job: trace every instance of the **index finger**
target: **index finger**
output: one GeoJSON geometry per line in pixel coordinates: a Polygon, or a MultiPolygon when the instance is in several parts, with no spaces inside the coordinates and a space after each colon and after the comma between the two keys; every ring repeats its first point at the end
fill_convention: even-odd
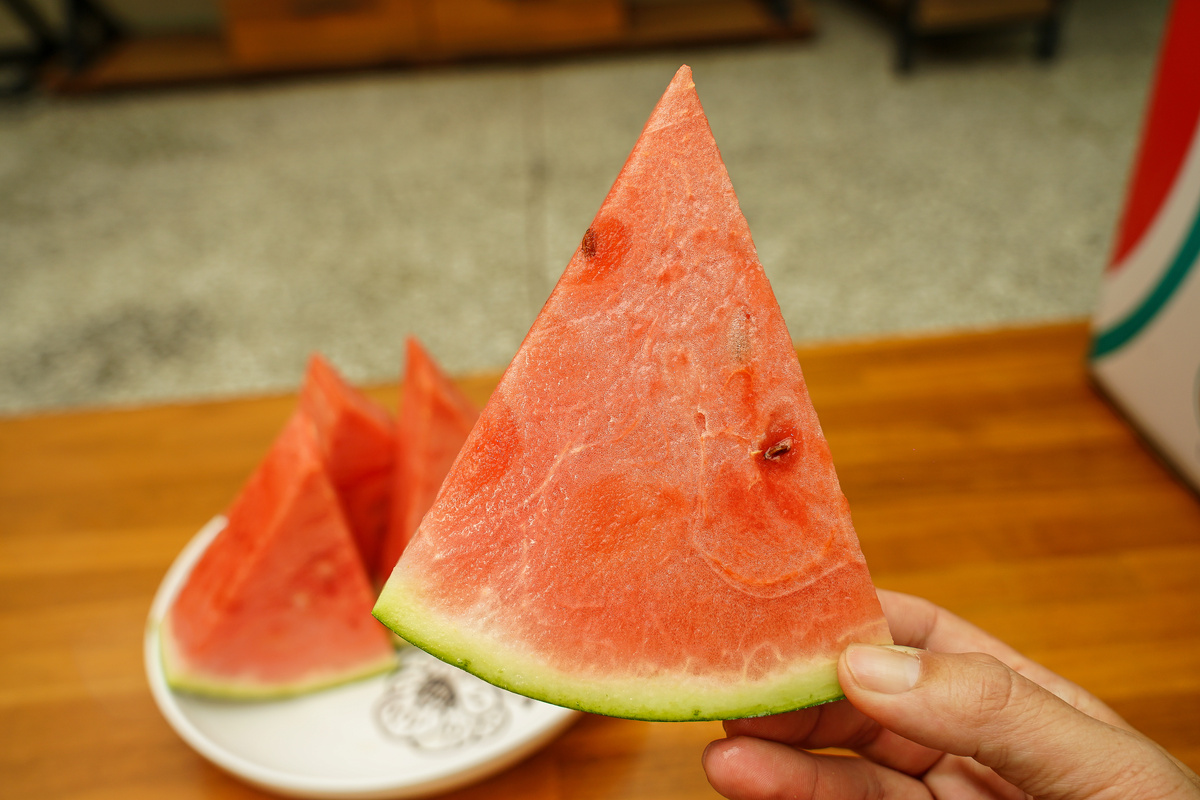
{"type": "Polygon", "coordinates": [[[897,644],[939,652],[954,653],[978,652],[992,656],[1090,716],[1130,730],[1128,723],[1098,699],[1082,688],[1022,654],[1012,647],[962,618],[922,598],[879,588],[877,592],[894,640],[897,644]]]}
{"type": "Polygon", "coordinates": [[[989,654],[1007,663],[1014,658],[1023,658],[1015,649],[963,619],[923,598],[883,589],[877,589],[878,596],[896,644],[943,652],[980,652],[989,654]]]}
{"type": "Polygon", "coordinates": [[[883,766],[912,775],[921,775],[941,757],[940,753],[896,735],[862,713],[846,700],[769,716],[725,721],[723,726],[728,737],[748,736],[784,744],[797,749],[821,749],[833,747],[850,749],[883,766]]]}

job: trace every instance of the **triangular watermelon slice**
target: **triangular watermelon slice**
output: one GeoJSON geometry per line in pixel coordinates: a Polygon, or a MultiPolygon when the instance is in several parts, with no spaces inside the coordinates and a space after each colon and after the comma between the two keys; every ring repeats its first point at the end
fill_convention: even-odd
{"type": "Polygon", "coordinates": [[[849,642],[891,642],[795,352],[692,83],[690,69],[682,67],[660,100],[602,207],[485,409],[428,513],[381,594],[374,613],[405,639],[504,688],[557,704],[609,715],[664,720],[730,718],[779,712],[838,698],[836,660],[849,642]]]}
{"type": "Polygon", "coordinates": [[[385,408],[343,380],[334,368],[320,355],[314,354],[310,359],[299,401],[300,410],[314,423],[320,456],[341,504],[367,573],[375,574],[380,545],[387,528],[396,444],[394,423],[385,408]]]}
{"type": "Polygon", "coordinates": [[[390,669],[396,663],[391,635],[370,616],[374,595],[333,487],[325,474],[313,422],[302,412],[294,415],[229,510],[227,523],[197,562],[164,619],[161,630],[164,670],[172,688],[220,697],[263,698],[299,694],[390,669]]]}
{"type": "Polygon", "coordinates": [[[376,574],[381,585],[386,580],[425,514],[432,505],[446,475],[479,415],[478,409],[445,375],[415,337],[407,339],[407,356],[395,444],[396,461],[392,489],[391,521],[380,551],[376,574]]]}

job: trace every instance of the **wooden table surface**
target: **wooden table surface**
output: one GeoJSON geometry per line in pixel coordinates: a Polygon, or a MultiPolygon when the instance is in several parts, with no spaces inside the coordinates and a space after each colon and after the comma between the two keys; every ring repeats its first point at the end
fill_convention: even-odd
{"type": "MultiPolygon", "coordinates": [[[[1153,457],[1088,383],[1084,369],[1086,330],[1081,323],[1000,332],[801,348],[800,357],[877,585],[927,596],[999,635],[1041,662],[1086,686],[1192,767],[1200,769],[1200,502],[1153,457]]],[[[263,795],[210,766],[176,737],[154,707],[142,672],[142,632],[150,599],[168,565],[196,530],[230,501],[292,409],[293,396],[0,419],[0,796],[15,798],[249,798],[263,795]]],[[[647,723],[585,716],[552,745],[514,768],[452,796],[479,798],[713,798],[698,762],[703,745],[721,733],[719,723],[647,723]]],[[[498,376],[462,381],[474,398],[484,400],[498,376]]],[[[371,391],[393,407],[395,386],[371,391]]]]}

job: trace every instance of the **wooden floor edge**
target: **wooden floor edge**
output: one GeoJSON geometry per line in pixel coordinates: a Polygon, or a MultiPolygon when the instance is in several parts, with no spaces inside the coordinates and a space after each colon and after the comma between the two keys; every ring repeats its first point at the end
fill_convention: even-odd
{"type": "MultiPolygon", "coordinates": [[[[792,343],[803,365],[804,356],[848,354],[875,349],[900,349],[958,342],[1022,339],[1050,334],[1077,337],[1084,343],[1089,331],[1089,322],[1085,317],[1065,320],[948,330],[910,331],[868,337],[822,340],[800,340],[792,343]]],[[[300,387],[298,382],[295,387],[238,392],[216,395],[170,398],[88,405],[46,407],[11,413],[0,412],[0,426],[27,420],[61,418],[87,415],[132,413],[157,408],[179,408],[227,404],[248,401],[280,401],[297,395],[300,387]]],[[[460,386],[478,387],[497,383],[505,370],[501,369],[477,370],[451,375],[452,379],[460,386]]],[[[355,382],[356,386],[369,394],[384,395],[398,392],[400,373],[398,368],[396,380],[355,382]]],[[[1085,348],[1080,349],[1081,366],[1087,357],[1085,348]]]]}
{"type": "Polygon", "coordinates": [[[798,353],[817,351],[827,352],[843,350],[850,351],[875,348],[929,344],[945,341],[969,341],[974,339],[1021,338],[1053,332],[1065,335],[1089,336],[1091,323],[1088,317],[1072,317],[1063,319],[1004,323],[992,326],[965,326],[947,329],[914,330],[823,339],[802,339],[794,341],[794,346],[798,353]]]}

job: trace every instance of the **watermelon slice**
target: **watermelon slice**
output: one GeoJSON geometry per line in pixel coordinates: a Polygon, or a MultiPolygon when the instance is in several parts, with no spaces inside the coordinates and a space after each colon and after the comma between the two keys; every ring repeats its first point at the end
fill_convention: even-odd
{"type": "Polygon", "coordinates": [[[227,525],[199,559],[162,622],[161,636],[165,676],[173,688],[212,696],[255,699],[299,694],[390,669],[396,663],[391,635],[370,616],[374,595],[334,489],[325,472],[315,425],[303,412],[294,415],[229,510],[227,525]]]}
{"type": "Polygon", "coordinates": [[[340,502],[365,568],[370,575],[374,573],[381,542],[387,528],[395,453],[395,428],[391,417],[383,407],[344,381],[332,366],[320,355],[314,354],[310,359],[299,403],[300,410],[314,423],[320,456],[340,502]]]}
{"type": "Polygon", "coordinates": [[[444,479],[480,412],[446,376],[414,336],[407,339],[407,358],[395,444],[396,463],[392,489],[391,522],[382,546],[377,567],[377,578],[380,584],[386,580],[425,514],[429,510],[444,479]]]}
{"type": "Polygon", "coordinates": [[[775,713],[839,698],[835,661],[848,643],[891,641],[795,352],[692,83],[690,69],[682,67],[660,100],[604,203],[470,435],[441,491],[380,595],[374,614],[403,638],[502,687],[552,703],[608,715],[659,720],[717,719],[775,713]]]}

